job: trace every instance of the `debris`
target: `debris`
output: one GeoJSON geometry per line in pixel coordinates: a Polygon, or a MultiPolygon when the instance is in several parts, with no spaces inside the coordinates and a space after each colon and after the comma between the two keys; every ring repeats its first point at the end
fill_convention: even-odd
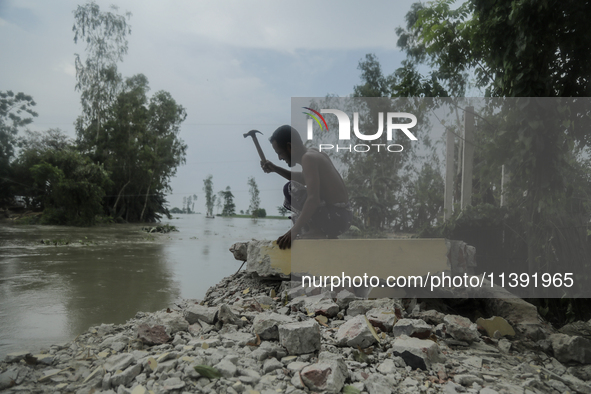
{"type": "MultiPolygon", "coordinates": [[[[526,322],[506,308],[510,303],[488,301],[489,305],[504,306],[494,319],[478,319],[478,324],[490,334],[481,338],[474,323],[464,317],[416,307],[407,318],[400,299],[359,300],[346,290],[309,297],[305,291],[287,307],[285,301],[290,289],[278,279],[262,281],[248,272],[240,271],[236,276],[225,278],[207,291],[203,301],[182,301],[178,306],[152,313],[141,312],[125,324],[93,326],[70,343],[53,347],[37,355],[21,352],[10,355],[0,363],[0,388],[21,392],[117,392],[139,394],[153,392],[300,393],[311,391],[354,393],[422,392],[431,394],[469,392],[488,394],[508,392],[591,392],[591,352],[588,338],[558,334],[527,315],[526,322]],[[533,342],[531,337],[547,338],[533,342]],[[509,327],[514,328],[515,335],[510,334],[509,327]]],[[[527,303],[514,302],[526,311],[532,312],[527,303]]]]}
{"type": "Polygon", "coordinates": [[[503,317],[495,316],[488,319],[479,318],[476,322],[477,326],[482,327],[487,333],[489,337],[494,338],[500,338],[506,336],[515,336],[515,331],[507,321],[503,317]]]}

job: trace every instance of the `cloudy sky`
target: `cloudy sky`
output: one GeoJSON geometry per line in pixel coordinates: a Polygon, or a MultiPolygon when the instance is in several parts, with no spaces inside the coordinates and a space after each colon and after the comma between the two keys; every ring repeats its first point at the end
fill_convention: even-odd
{"type": "MultiPolygon", "coordinates": [[[[108,10],[111,4],[117,4],[120,14],[130,10],[132,32],[129,38],[129,51],[119,69],[124,77],[142,73],[149,79],[151,91],[166,90],[187,110],[188,116],[182,126],[181,137],[188,145],[187,163],[180,168],[172,182],[173,194],[168,197],[172,206],[180,206],[184,196],[198,194],[197,211],[204,211],[203,178],[212,173],[216,192],[230,186],[236,197],[237,210],[247,209],[249,201],[247,178],[254,175],[261,191],[262,207],[274,215],[282,201],[281,188],[284,181],[275,174],[264,174],[260,168],[258,156],[251,141],[241,137],[248,130],[257,129],[264,133],[261,142],[266,155],[277,163],[276,156],[267,140],[274,129],[290,122],[290,97],[323,97],[329,94],[348,96],[360,81],[359,62],[368,53],[377,54],[385,74],[392,73],[404,57],[396,46],[395,28],[404,24],[404,17],[413,0],[389,1],[227,1],[152,1],[97,1],[102,10],[108,10]]],[[[36,100],[38,116],[29,128],[40,131],[58,127],[74,137],[74,121],[81,111],[79,93],[75,91],[74,53],[84,54],[84,46],[73,42],[73,12],[82,1],[0,0],[0,90],[29,93],[36,100]]]]}

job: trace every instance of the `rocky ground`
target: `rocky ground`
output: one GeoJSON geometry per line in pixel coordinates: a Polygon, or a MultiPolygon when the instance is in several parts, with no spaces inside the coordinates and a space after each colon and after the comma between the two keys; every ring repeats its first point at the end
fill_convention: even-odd
{"type": "MultiPolygon", "coordinates": [[[[358,300],[350,292],[309,294],[301,288],[289,288],[289,282],[261,281],[242,271],[237,276],[226,278],[210,289],[203,301],[185,300],[165,310],[153,313],[138,312],[134,318],[122,325],[104,324],[90,329],[69,343],[52,346],[36,355],[25,352],[9,354],[0,365],[0,389],[16,393],[255,393],[306,393],[310,392],[377,393],[591,393],[591,341],[582,336],[558,333],[542,322],[520,324],[519,312],[476,323],[460,316],[422,309],[416,300],[358,300]]],[[[589,323],[579,322],[579,326],[589,327],[589,323]]]]}

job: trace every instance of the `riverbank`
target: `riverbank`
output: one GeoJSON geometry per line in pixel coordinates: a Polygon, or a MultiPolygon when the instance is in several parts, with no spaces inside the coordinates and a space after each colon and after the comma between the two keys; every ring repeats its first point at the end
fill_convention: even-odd
{"type": "Polygon", "coordinates": [[[304,288],[289,289],[286,282],[256,280],[243,271],[234,276],[225,278],[208,290],[203,300],[183,300],[155,313],[138,312],[134,318],[121,325],[105,324],[91,328],[72,341],[51,346],[37,355],[22,352],[10,354],[0,365],[0,387],[8,392],[139,393],[243,393],[367,392],[372,393],[445,393],[468,392],[484,394],[505,393],[557,393],[572,392],[591,393],[591,369],[588,350],[589,341],[555,332],[542,322],[533,330],[522,330],[512,321],[515,336],[502,324],[494,334],[479,328],[468,319],[431,310],[422,310],[421,305],[388,299],[357,301],[351,293],[304,295],[304,288]]]}

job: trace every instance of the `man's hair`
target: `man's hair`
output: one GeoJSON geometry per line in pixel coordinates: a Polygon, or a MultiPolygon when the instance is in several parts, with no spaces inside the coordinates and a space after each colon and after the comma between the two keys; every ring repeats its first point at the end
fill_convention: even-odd
{"type": "Polygon", "coordinates": [[[291,142],[292,146],[295,145],[299,145],[303,146],[303,143],[299,134],[296,129],[288,125],[283,125],[276,129],[272,135],[269,139],[270,143],[271,142],[275,141],[278,147],[282,149],[287,149],[287,144],[291,142]]]}

